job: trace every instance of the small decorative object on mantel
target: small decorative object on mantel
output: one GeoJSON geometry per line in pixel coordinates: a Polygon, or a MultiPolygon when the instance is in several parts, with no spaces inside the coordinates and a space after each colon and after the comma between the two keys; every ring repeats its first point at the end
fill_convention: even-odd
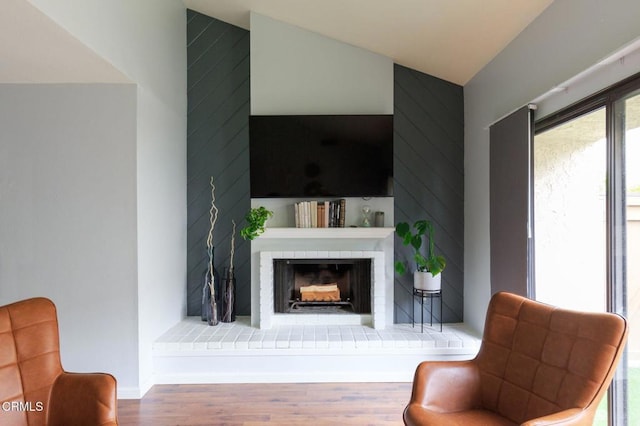
{"type": "Polygon", "coordinates": [[[214,256],[213,235],[215,226],[218,216],[218,209],[215,204],[215,187],[213,177],[210,178],[211,193],[210,224],[208,235],[206,242],[208,261],[207,269],[204,275],[203,298],[203,320],[206,319],[209,325],[214,326],[219,323],[218,301],[217,300],[220,286],[218,274],[214,266],[214,256]]]}
{"type": "Polygon", "coordinates": [[[364,227],[371,227],[371,208],[369,205],[366,205],[362,206],[362,215],[361,226],[364,227]]]}
{"type": "MultiPolygon", "coordinates": [[[[416,270],[414,273],[414,287],[419,290],[436,291],[440,291],[441,287],[441,273],[446,266],[446,262],[443,256],[436,255],[434,251],[433,226],[429,220],[419,220],[414,225],[416,232],[413,234],[409,225],[405,222],[398,223],[396,227],[396,232],[399,237],[403,239],[403,245],[407,246],[411,245],[414,250],[414,259],[416,263],[416,270]],[[420,251],[423,241],[423,237],[427,237],[427,252],[425,257],[420,251]]],[[[404,262],[395,261],[395,269],[398,274],[404,274],[407,268],[404,262]]]]}
{"type": "Polygon", "coordinates": [[[251,208],[245,217],[247,224],[247,226],[240,231],[241,236],[246,240],[253,240],[265,231],[265,224],[268,219],[273,216],[273,212],[267,209],[263,206],[256,208],[251,208]]]}
{"type": "Polygon", "coordinates": [[[227,323],[234,322],[236,318],[236,296],[236,292],[235,288],[236,280],[234,274],[235,237],[236,231],[236,222],[232,220],[233,225],[231,238],[230,259],[229,267],[226,271],[223,288],[222,317],[221,321],[227,323]]]}

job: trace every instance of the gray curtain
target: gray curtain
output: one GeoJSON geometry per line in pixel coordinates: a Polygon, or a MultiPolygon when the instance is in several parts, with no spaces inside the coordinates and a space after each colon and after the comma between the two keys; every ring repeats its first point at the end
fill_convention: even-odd
{"type": "Polygon", "coordinates": [[[529,106],[525,106],[490,127],[490,220],[491,270],[491,292],[507,291],[527,297],[533,297],[533,290],[529,284],[533,273],[532,264],[532,245],[529,237],[533,231],[529,229],[531,174],[530,148],[532,133],[533,112],[529,106]]]}

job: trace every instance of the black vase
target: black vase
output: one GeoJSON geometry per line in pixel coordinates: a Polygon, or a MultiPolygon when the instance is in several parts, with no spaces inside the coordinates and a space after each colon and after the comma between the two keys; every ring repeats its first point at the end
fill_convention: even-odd
{"type": "Polygon", "coordinates": [[[236,321],[236,280],[232,269],[227,269],[222,288],[222,312],[221,321],[227,323],[236,321]]]}

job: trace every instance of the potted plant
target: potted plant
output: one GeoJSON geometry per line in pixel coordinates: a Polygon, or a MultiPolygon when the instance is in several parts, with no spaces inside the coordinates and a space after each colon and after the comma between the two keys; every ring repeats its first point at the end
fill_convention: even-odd
{"type": "MultiPolygon", "coordinates": [[[[399,222],[396,227],[396,233],[402,240],[403,245],[408,246],[412,246],[414,250],[414,254],[413,258],[416,263],[416,270],[414,273],[414,287],[421,290],[438,291],[441,289],[441,273],[444,269],[446,265],[446,261],[443,256],[436,255],[434,249],[433,226],[429,220],[419,220],[414,224],[415,234],[407,222],[399,222]],[[423,238],[426,238],[426,256],[421,251],[423,244],[423,238]]],[[[398,274],[404,274],[407,269],[405,263],[401,261],[395,261],[395,269],[398,274]]]]}
{"type": "Polygon", "coordinates": [[[240,231],[241,236],[246,240],[253,240],[264,232],[265,228],[265,224],[268,219],[273,216],[273,212],[262,206],[255,208],[251,208],[245,217],[247,224],[247,226],[240,231]]]}

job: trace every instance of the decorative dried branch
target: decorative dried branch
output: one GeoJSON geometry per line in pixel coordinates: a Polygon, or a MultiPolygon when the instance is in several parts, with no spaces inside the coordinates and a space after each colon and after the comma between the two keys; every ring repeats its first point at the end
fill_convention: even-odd
{"type": "Polygon", "coordinates": [[[230,263],[229,272],[232,277],[234,270],[234,264],[235,244],[236,224],[235,220],[232,220],[232,226],[233,224],[232,231],[231,241],[230,258],[230,263]]]}
{"type": "Polygon", "coordinates": [[[210,227],[207,239],[207,252],[209,260],[208,268],[208,272],[210,279],[209,285],[211,296],[211,300],[215,301],[214,273],[213,256],[213,235],[214,229],[218,216],[219,211],[215,204],[215,190],[214,179],[212,175],[210,178],[211,193],[212,201],[211,199],[210,218],[210,227]]]}
{"type": "Polygon", "coordinates": [[[210,214],[210,227],[207,240],[207,249],[213,247],[213,235],[215,224],[217,220],[219,211],[215,204],[215,189],[214,180],[213,176],[210,177],[211,195],[212,199],[211,203],[210,214]]]}

